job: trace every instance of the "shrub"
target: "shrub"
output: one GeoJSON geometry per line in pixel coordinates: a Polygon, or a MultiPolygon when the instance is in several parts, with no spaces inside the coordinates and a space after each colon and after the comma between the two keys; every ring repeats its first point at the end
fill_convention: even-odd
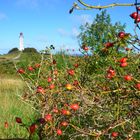
{"type": "Polygon", "coordinates": [[[8,54],[12,53],[19,52],[19,49],[17,48],[12,48],[8,53],[8,54]]]}
{"type": "Polygon", "coordinates": [[[25,52],[28,53],[38,53],[38,51],[34,48],[26,48],[22,51],[25,53],[25,52]]]}
{"type": "Polygon", "coordinates": [[[87,56],[86,51],[84,57],[74,57],[74,59],[69,58],[70,65],[60,69],[57,68],[57,59],[54,60],[52,56],[45,58],[45,55],[42,54],[42,58],[40,63],[32,63],[32,65],[27,67],[23,69],[21,68],[17,71],[26,83],[29,89],[24,100],[31,104],[34,109],[41,113],[29,124],[23,124],[29,130],[30,138],[38,135],[39,139],[45,138],[56,139],[82,139],[86,138],[91,139],[100,137],[102,139],[108,139],[115,136],[121,139],[125,139],[129,137],[127,136],[135,137],[135,135],[139,129],[139,124],[138,120],[140,119],[138,116],[139,96],[139,90],[138,85],[140,77],[137,71],[138,66],[140,62],[139,55],[133,53],[128,56],[125,52],[122,56],[117,52],[113,58],[111,54],[102,59],[100,55],[92,56],[87,56]],[[121,67],[120,64],[126,62],[129,64],[125,67],[121,67]]]}

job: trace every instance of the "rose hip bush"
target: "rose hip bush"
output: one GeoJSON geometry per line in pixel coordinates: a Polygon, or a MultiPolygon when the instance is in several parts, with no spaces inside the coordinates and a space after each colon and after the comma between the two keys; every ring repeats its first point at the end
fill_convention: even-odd
{"type": "Polygon", "coordinates": [[[54,60],[52,56],[50,57],[46,57],[42,55],[42,59],[40,63],[36,63],[25,68],[18,68],[17,72],[18,72],[25,82],[29,90],[22,96],[23,100],[29,103],[36,110],[38,115],[36,119],[35,117],[31,123],[32,124],[25,124],[22,122],[22,118],[16,118],[16,122],[22,126],[26,127],[30,135],[31,140],[35,134],[41,139],[45,138],[50,139],[91,139],[96,138],[107,139],[115,137],[119,139],[125,139],[134,137],[139,134],[139,116],[140,112],[139,108],[140,102],[140,71],[138,67],[140,63],[139,59],[139,55],[126,53],[120,54],[117,51],[115,55],[109,54],[103,58],[98,57],[98,55],[91,56],[81,57],[72,57],[68,60],[71,62],[71,66],[67,66],[61,69],[57,69],[57,60],[54,60]],[[122,66],[123,63],[127,63],[128,65],[122,66]]]}
{"type": "Polygon", "coordinates": [[[116,42],[106,42],[103,46],[101,51],[102,55],[100,54],[88,55],[90,48],[85,44],[81,46],[83,55],[78,57],[74,56],[66,56],[61,54],[65,64],[59,64],[56,56],[41,54],[41,62],[32,62],[32,64],[26,67],[21,67],[17,68],[17,71],[26,84],[28,89],[22,97],[23,101],[31,105],[37,112],[37,117],[32,120],[30,124],[24,124],[22,118],[16,117],[16,122],[20,125],[26,128],[29,133],[29,139],[49,139],[53,140],[58,139],[70,139],[74,140],[93,139],[100,139],[104,140],[111,139],[121,139],[131,140],[140,138],[140,108],[139,110],[140,102],[140,55],[132,50],[130,42],[134,39],[130,34],[123,32],[119,32],[116,36],[116,42]]]}

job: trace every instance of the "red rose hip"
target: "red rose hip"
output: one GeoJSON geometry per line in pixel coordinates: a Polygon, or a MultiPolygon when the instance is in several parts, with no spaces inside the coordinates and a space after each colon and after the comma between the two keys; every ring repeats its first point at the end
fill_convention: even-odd
{"type": "Polygon", "coordinates": [[[125,67],[129,64],[126,62],[122,63],[120,65],[121,67],[125,67]]]}
{"type": "Polygon", "coordinates": [[[140,83],[138,83],[134,86],[139,90],[140,90],[140,83]]]}
{"type": "Polygon", "coordinates": [[[56,133],[57,131],[57,135],[62,135],[62,130],[61,129],[57,129],[56,133]]]}
{"type": "Polygon", "coordinates": [[[76,111],[77,110],[79,109],[79,105],[77,104],[74,104],[70,105],[70,107],[71,109],[76,111]]]}
{"type": "Polygon", "coordinates": [[[132,79],[133,78],[129,75],[125,75],[124,78],[126,81],[131,81],[132,79]]]}
{"type": "Polygon", "coordinates": [[[136,12],[132,12],[134,13],[130,14],[130,17],[134,19],[136,19],[138,17],[138,13],[136,12]]]}
{"type": "Polygon", "coordinates": [[[112,137],[116,137],[120,134],[117,132],[112,132],[111,135],[112,137]]]}
{"type": "Polygon", "coordinates": [[[119,32],[118,37],[122,39],[123,38],[125,37],[125,32],[119,32]]]}
{"type": "Polygon", "coordinates": [[[46,114],[48,115],[45,115],[44,119],[47,121],[51,121],[52,119],[52,115],[50,114],[46,114]]]}

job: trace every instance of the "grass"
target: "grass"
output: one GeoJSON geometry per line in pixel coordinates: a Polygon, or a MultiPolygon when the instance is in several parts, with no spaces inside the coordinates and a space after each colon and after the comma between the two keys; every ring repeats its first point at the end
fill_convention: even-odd
{"type": "Polygon", "coordinates": [[[32,63],[31,63],[33,60],[37,62],[35,63],[39,63],[40,61],[40,54],[36,53],[21,53],[17,52],[15,53],[8,54],[2,55],[0,55],[0,75],[4,74],[9,75],[16,75],[16,71],[14,65],[14,63],[18,64],[19,67],[23,67],[23,68],[29,65],[32,65],[32,63]]]}
{"type": "Polygon", "coordinates": [[[14,52],[16,53],[6,54],[4,55],[0,55],[0,62],[3,62],[5,60],[10,60],[15,57],[19,55],[19,52],[14,52]]]}
{"type": "Polygon", "coordinates": [[[22,94],[24,86],[24,82],[19,79],[15,79],[14,77],[5,77],[5,79],[2,75],[0,78],[0,100],[1,98],[0,105],[0,125],[0,137],[1,139],[12,138],[27,138],[28,136],[27,130],[26,130],[20,126],[15,121],[15,117],[19,117],[23,118],[23,121],[27,122],[34,117],[35,113],[34,110],[32,110],[30,106],[26,105],[20,101],[17,95],[18,95],[22,94]],[[8,124],[8,128],[5,128],[5,122],[9,123],[8,124]]]}

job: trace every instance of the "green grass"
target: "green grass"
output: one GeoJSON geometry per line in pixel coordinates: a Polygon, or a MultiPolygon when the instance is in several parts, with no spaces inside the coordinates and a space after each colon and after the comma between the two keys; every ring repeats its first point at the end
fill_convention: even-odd
{"type": "Polygon", "coordinates": [[[24,67],[22,68],[29,66],[27,65],[32,65],[32,63],[30,63],[34,60],[36,63],[40,63],[40,54],[36,53],[23,53],[18,52],[9,54],[1,55],[0,58],[0,75],[4,74],[8,75],[12,75],[11,74],[16,76],[16,71],[14,65],[15,62],[19,67],[24,67]]]}
{"type": "Polygon", "coordinates": [[[26,129],[21,127],[20,125],[15,122],[15,117],[21,117],[25,123],[30,122],[30,118],[31,120],[35,115],[34,109],[33,111],[31,108],[31,107],[21,101],[17,95],[18,95],[22,94],[24,86],[23,82],[20,80],[19,79],[7,78],[2,77],[2,79],[0,79],[0,116],[0,139],[7,138],[26,138],[28,137],[28,133],[26,129]],[[4,126],[5,122],[8,122],[8,128],[5,128],[4,126]]]}
{"type": "Polygon", "coordinates": [[[16,52],[14,53],[2,55],[0,55],[0,62],[6,60],[10,60],[10,59],[15,57],[19,55],[20,53],[21,52],[16,52]]]}

